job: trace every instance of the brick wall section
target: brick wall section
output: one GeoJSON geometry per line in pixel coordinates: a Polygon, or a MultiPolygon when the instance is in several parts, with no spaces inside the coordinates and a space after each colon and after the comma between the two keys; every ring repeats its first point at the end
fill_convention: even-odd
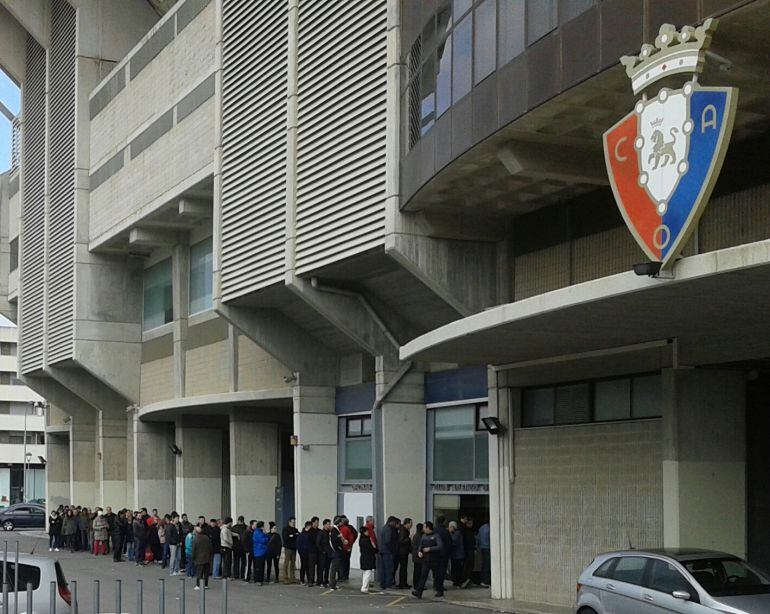
{"type": "Polygon", "coordinates": [[[228,363],[227,340],[210,344],[186,351],[186,396],[194,396],[219,393],[225,393],[229,391],[229,380],[228,363]]]}
{"type": "Polygon", "coordinates": [[[289,370],[245,336],[238,336],[238,386],[239,390],[255,390],[275,388],[281,388],[287,386],[282,377],[292,374],[289,370]]]}
{"type": "Polygon", "coordinates": [[[173,357],[169,356],[164,358],[141,364],[141,377],[140,400],[142,406],[153,403],[170,399],[174,396],[173,375],[173,357]]]}
{"type": "Polygon", "coordinates": [[[515,479],[513,491],[514,569],[514,597],[525,601],[570,604],[574,601],[575,583],[580,571],[600,552],[628,547],[629,536],[634,547],[661,547],[663,538],[662,491],[661,420],[517,430],[515,434],[515,479]]]}

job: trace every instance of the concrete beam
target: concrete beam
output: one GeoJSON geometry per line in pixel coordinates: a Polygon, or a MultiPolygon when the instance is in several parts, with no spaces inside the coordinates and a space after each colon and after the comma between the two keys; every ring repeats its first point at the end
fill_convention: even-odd
{"type": "Polygon", "coordinates": [[[169,247],[175,245],[176,241],[176,237],[175,233],[159,230],[143,228],[131,228],[129,235],[129,246],[132,248],[139,248],[146,247],[150,248],[165,247],[169,247]]]}
{"type": "Polygon", "coordinates": [[[581,148],[561,143],[555,144],[524,141],[512,141],[498,148],[498,157],[508,171],[513,176],[542,180],[547,179],[566,182],[572,184],[607,185],[608,181],[603,157],[598,150],[581,148]]]}
{"type": "Polygon", "coordinates": [[[195,219],[207,219],[211,218],[213,214],[212,205],[211,201],[196,200],[185,198],[181,198],[178,203],[178,216],[195,219]]]}
{"type": "Polygon", "coordinates": [[[26,44],[26,31],[8,10],[0,2],[0,66],[20,85],[25,79],[26,64],[25,60],[26,44]]]}
{"type": "MultiPolygon", "coordinates": [[[[42,46],[46,48],[49,46],[50,34],[49,4],[47,0],[0,0],[0,4],[20,25],[23,28],[42,46]]],[[[0,16],[0,22],[4,21],[0,16]]]]}

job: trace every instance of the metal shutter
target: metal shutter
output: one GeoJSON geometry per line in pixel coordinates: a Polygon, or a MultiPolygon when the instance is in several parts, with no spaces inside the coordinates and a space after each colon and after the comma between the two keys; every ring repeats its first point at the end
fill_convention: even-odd
{"type": "Polygon", "coordinates": [[[281,281],[284,270],[286,176],[287,155],[286,138],[286,101],[288,81],[288,3],[284,0],[223,0],[222,115],[222,236],[220,268],[223,300],[229,300],[281,281]]]}
{"type": "Polygon", "coordinates": [[[379,0],[352,3],[345,0],[300,0],[298,18],[298,100],[296,223],[296,273],[302,273],[381,245],[384,241],[386,82],[386,1],[379,0]]]}

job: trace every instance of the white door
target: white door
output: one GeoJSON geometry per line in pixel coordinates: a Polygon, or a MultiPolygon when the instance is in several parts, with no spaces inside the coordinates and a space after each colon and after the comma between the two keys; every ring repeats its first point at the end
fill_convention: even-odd
{"type": "MultiPolygon", "coordinates": [[[[366,516],[373,515],[373,497],[372,493],[343,493],[343,512],[348,518],[351,525],[357,530],[365,521],[366,516]]],[[[356,569],[360,569],[360,554],[358,540],[356,540],[351,553],[351,568],[356,569]]]]}

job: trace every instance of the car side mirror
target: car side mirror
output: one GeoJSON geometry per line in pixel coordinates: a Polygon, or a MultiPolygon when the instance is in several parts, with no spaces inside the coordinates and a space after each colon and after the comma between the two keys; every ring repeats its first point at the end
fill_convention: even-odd
{"type": "Polygon", "coordinates": [[[681,590],[677,590],[672,593],[672,596],[676,599],[677,599],[685,601],[689,601],[691,600],[691,596],[689,592],[681,590]]]}

